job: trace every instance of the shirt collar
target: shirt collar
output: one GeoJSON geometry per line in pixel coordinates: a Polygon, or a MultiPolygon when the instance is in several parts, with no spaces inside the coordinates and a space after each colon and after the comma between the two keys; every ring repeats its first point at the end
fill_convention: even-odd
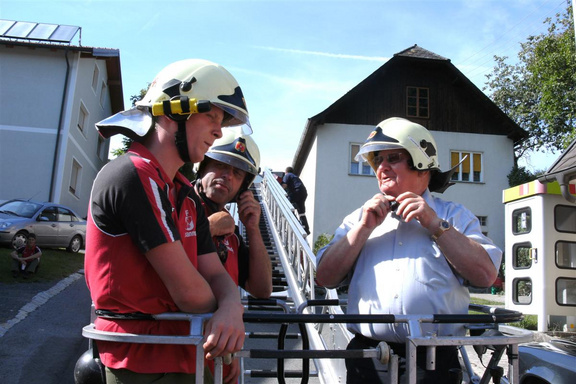
{"type": "Polygon", "coordinates": [[[133,142],[130,147],[128,152],[131,152],[143,158],[148,160],[158,169],[163,180],[172,185],[177,181],[182,184],[187,186],[191,186],[191,182],[184,175],[179,172],[176,173],[174,180],[170,180],[168,176],[155,157],[145,146],[138,142],[133,142]]]}

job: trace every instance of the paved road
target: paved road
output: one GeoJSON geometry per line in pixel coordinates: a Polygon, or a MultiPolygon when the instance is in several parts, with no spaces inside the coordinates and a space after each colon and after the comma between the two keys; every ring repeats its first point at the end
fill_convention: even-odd
{"type": "Polygon", "coordinates": [[[55,284],[38,283],[1,285],[0,290],[2,314],[0,320],[0,382],[10,384],[74,384],[73,372],[76,360],[87,348],[88,342],[81,335],[81,328],[89,322],[90,299],[83,275],[77,273],[55,284]]]}

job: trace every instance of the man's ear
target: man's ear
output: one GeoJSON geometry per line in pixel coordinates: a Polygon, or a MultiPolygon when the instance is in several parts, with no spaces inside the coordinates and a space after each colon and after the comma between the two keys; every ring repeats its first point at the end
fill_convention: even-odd
{"type": "Polygon", "coordinates": [[[428,170],[418,170],[418,177],[421,178],[425,178],[427,183],[429,183],[431,178],[432,172],[428,170]]]}

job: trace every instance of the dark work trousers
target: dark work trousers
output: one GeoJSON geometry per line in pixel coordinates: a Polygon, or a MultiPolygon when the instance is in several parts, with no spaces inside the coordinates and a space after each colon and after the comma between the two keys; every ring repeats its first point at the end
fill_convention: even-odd
{"type": "Polygon", "coordinates": [[[309,227],[305,213],[306,212],[305,203],[307,196],[307,192],[298,191],[289,195],[289,200],[298,212],[298,218],[307,234],[310,234],[309,227]]]}
{"type": "MultiPolygon", "coordinates": [[[[451,383],[450,378],[455,374],[450,372],[451,369],[460,369],[457,347],[452,346],[446,347],[436,347],[436,369],[433,371],[426,370],[426,351],[425,347],[418,347],[417,352],[417,383],[422,384],[443,384],[451,383]]],[[[347,377],[347,384],[398,384],[388,382],[388,366],[381,364],[376,358],[359,358],[357,359],[346,359],[347,377]]],[[[399,356],[398,383],[404,384],[408,382],[408,372],[406,372],[406,358],[405,344],[397,343],[387,343],[395,354],[399,356]]],[[[367,349],[376,347],[380,341],[367,338],[362,335],[357,334],[348,345],[347,350],[354,349],[367,349]]]]}

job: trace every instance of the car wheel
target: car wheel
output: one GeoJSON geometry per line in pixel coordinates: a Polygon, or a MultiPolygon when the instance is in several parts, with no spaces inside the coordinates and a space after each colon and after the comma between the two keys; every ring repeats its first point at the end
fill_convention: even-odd
{"type": "Polygon", "coordinates": [[[17,249],[21,247],[26,245],[26,244],[28,233],[24,231],[19,231],[21,232],[16,233],[12,239],[12,248],[17,249]]]}
{"type": "Polygon", "coordinates": [[[67,251],[69,252],[78,253],[82,246],[82,238],[78,235],[77,235],[72,238],[68,247],[67,246],[67,251]]]}

